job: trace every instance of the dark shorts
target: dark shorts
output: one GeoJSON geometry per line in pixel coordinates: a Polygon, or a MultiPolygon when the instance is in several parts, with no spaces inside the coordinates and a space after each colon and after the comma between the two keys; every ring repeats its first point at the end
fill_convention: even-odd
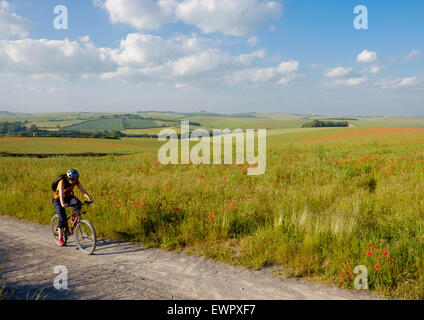
{"type": "MultiPolygon", "coordinates": [[[[54,199],[53,197],[52,203],[55,208],[57,213],[59,217],[59,221],[58,228],[65,228],[67,224],[67,222],[66,209],[61,206],[60,199],[54,199]]],[[[72,197],[64,199],[64,203],[66,203],[75,210],[80,210],[81,208],[82,203],[81,202],[78,198],[74,197],[72,197]]]]}

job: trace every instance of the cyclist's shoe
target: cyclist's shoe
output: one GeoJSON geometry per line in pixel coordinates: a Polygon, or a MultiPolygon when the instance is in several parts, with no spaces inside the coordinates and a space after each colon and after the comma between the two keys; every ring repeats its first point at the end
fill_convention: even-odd
{"type": "Polygon", "coordinates": [[[61,246],[64,246],[65,244],[63,238],[59,238],[58,244],[61,246]]]}

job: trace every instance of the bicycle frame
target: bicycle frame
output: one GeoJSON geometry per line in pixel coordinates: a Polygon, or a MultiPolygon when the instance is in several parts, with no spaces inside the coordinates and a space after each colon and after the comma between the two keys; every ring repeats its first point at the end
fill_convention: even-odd
{"type": "Polygon", "coordinates": [[[88,210],[86,208],[85,212],[83,209],[85,205],[88,207],[90,204],[90,202],[86,201],[83,204],[82,202],[81,208],[78,210],[74,209],[70,216],[66,218],[68,220],[71,219],[72,222],[72,225],[69,229],[70,234],[72,235],[75,228],[78,225],[83,214],[86,214],[88,210]],[[71,218],[76,218],[73,220],[71,218]]]}

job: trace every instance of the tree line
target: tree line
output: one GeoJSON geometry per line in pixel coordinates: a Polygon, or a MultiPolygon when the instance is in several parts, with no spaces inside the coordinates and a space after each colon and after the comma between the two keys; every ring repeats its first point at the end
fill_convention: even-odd
{"type": "Polygon", "coordinates": [[[315,120],[312,121],[304,124],[303,125],[302,127],[306,128],[311,127],[348,127],[349,125],[350,124],[346,121],[324,121],[315,119],[315,120]]]}

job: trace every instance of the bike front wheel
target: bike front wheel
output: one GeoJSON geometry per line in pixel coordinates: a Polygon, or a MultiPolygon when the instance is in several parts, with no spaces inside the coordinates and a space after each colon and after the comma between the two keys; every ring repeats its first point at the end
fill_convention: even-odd
{"type": "Polygon", "coordinates": [[[97,240],[95,230],[91,223],[87,220],[81,219],[83,220],[80,220],[76,228],[75,235],[76,233],[76,243],[80,250],[89,255],[91,255],[94,251],[96,247],[96,242],[97,240]]]}

